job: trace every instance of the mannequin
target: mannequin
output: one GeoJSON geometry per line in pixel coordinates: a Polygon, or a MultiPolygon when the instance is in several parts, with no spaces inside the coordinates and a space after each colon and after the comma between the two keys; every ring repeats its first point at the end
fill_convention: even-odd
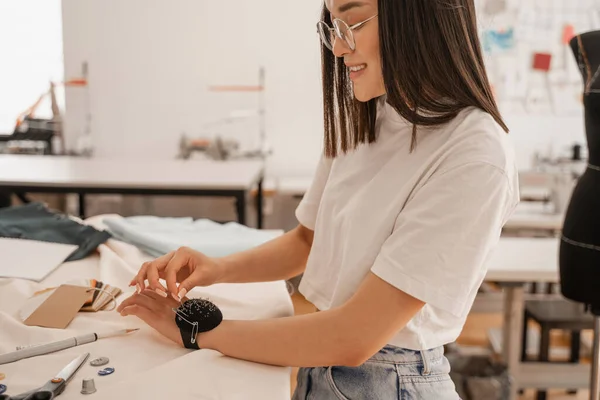
{"type": "Polygon", "coordinates": [[[572,194],[569,206],[566,212],[560,249],[560,273],[562,294],[569,299],[589,305],[600,310],[600,180],[600,30],[582,34],[572,39],[570,45],[578,63],[583,76],[584,86],[583,103],[584,101],[586,134],[589,153],[588,167],[580,179],[572,194]]]}
{"type": "Polygon", "coordinates": [[[592,365],[591,393],[592,399],[600,399],[600,236],[600,64],[600,30],[578,35],[569,42],[583,78],[583,98],[586,135],[589,152],[588,167],[579,180],[573,192],[566,213],[562,233],[559,259],[561,286],[561,292],[566,298],[586,305],[595,316],[594,361],[592,365]]]}

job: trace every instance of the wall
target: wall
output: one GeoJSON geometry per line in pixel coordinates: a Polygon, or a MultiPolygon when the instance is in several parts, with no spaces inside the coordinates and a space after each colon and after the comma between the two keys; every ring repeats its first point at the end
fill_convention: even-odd
{"type": "MultiPolygon", "coordinates": [[[[202,125],[226,115],[228,109],[254,107],[257,103],[256,94],[233,95],[208,93],[207,86],[214,84],[257,84],[259,65],[266,67],[266,99],[268,135],[275,151],[271,168],[281,173],[296,174],[311,173],[319,153],[322,133],[321,122],[320,72],[318,38],[315,26],[319,16],[320,0],[288,1],[284,0],[240,1],[175,0],[165,1],[131,0],[63,0],[65,72],[68,77],[80,74],[82,62],[87,61],[89,69],[93,140],[96,154],[103,157],[136,157],[171,158],[176,156],[181,132],[194,136],[203,133],[202,125]]],[[[72,147],[84,120],[84,91],[71,90],[67,94],[67,110],[66,131],[68,146],[72,147]]],[[[248,136],[256,135],[256,124],[248,124],[248,136]]]]}
{"type": "MultiPolygon", "coordinates": [[[[321,145],[321,104],[318,41],[315,28],[321,0],[299,1],[282,0],[242,1],[172,0],[168,2],[140,0],[63,0],[65,69],[67,77],[79,75],[84,60],[89,64],[93,140],[96,154],[103,157],[136,157],[175,158],[180,134],[201,135],[203,124],[226,115],[228,109],[255,106],[255,94],[229,95],[208,93],[207,85],[233,83],[256,84],[259,65],[265,65],[267,72],[267,130],[275,152],[268,170],[273,175],[304,175],[312,173],[321,145]]],[[[571,117],[523,115],[507,113],[506,117],[512,129],[521,168],[528,168],[534,150],[547,150],[552,144],[556,151],[583,139],[582,120],[576,115],[571,117]]],[[[85,92],[73,88],[67,94],[67,138],[72,148],[77,132],[83,130],[85,92]]],[[[256,126],[249,123],[246,130],[250,137],[255,134],[256,126]]],[[[231,133],[235,126],[222,131],[231,133]]]]}

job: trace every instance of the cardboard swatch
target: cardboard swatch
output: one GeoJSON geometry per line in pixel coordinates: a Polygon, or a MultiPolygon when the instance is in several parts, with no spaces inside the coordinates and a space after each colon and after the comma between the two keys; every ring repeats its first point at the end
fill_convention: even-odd
{"type": "Polygon", "coordinates": [[[61,285],[46,296],[40,297],[41,302],[23,321],[25,325],[62,329],[66,328],[84,304],[89,298],[89,288],[81,286],[65,285],[61,285]]]}

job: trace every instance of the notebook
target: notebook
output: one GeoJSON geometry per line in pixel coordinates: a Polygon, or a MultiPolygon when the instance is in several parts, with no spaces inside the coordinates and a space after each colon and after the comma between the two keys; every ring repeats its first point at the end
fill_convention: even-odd
{"type": "Polygon", "coordinates": [[[0,277],[25,279],[40,282],[60,265],[79,247],[79,246],[22,239],[8,238],[0,238],[0,277]]]}

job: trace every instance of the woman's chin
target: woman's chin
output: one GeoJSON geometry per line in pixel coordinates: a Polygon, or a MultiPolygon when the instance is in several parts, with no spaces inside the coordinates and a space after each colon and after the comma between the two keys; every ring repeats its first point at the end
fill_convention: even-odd
{"type": "Polygon", "coordinates": [[[379,97],[383,94],[385,94],[385,90],[382,94],[380,91],[368,90],[366,90],[359,85],[355,84],[353,87],[353,90],[355,98],[360,102],[367,102],[375,98],[379,97]]]}
{"type": "Polygon", "coordinates": [[[355,98],[360,102],[367,102],[375,97],[367,93],[365,93],[355,89],[354,92],[355,98]]]}

